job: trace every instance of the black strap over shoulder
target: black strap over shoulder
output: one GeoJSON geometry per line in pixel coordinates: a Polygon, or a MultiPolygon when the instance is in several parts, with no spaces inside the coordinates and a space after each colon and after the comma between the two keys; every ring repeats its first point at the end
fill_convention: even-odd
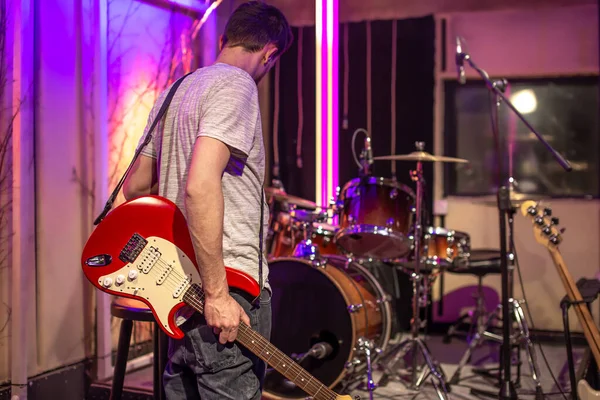
{"type": "Polygon", "coordinates": [[[174,96],[177,89],[185,78],[193,72],[190,72],[179,79],[173,84],[159,110],[152,124],[149,129],[143,144],[137,149],[132,160],[110,196],[101,214],[94,220],[94,225],[98,225],[106,216],[112,207],[120,190],[123,185],[126,178],[135,162],[141,153],[142,149],[149,144],[152,139],[152,133],[158,123],[164,116],[174,96]]]}

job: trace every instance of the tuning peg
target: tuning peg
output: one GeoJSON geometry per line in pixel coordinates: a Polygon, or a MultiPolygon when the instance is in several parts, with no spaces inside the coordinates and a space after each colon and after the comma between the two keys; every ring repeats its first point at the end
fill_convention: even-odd
{"type": "Polygon", "coordinates": [[[552,234],[551,233],[552,231],[551,226],[552,225],[547,225],[543,227],[542,232],[546,235],[552,234]]]}
{"type": "Polygon", "coordinates": [[[538,211],[537,210],[537,206],[530,206],[529,208],[528,206],[527,212],[531,215],[536,215],[538,211]]]}
{"type": "Polygon", "coordinates": [[[560,238],[556,235],[551,235],[549,239],[551,243],[556,245],[560,243],[560,238]]]}
{"type": "Polygon", "coordinates": [[[541,226],[544,225],[544,219],[543,217],[538,215],[538,216],[535,217],[534,220],[535,223],[541,226]]]}
{"type": "Polygon", "coordinates": [[[543,212],[545,216],[552,216],[552,209],[548,207],[545,207],[543,212]]]}
{"type": "Polygon", "coordinates": [[[559,223],[559,218],[557,217],[552,217],[551,220],[551,225],[558,225],[559,223]]]}

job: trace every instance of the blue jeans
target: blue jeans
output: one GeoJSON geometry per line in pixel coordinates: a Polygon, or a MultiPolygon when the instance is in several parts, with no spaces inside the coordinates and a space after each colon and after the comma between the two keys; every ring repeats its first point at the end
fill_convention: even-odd
{"type": "MultiPolygon", "coordinates": [[[[252,353],[236,342],[222,345],[201,314],[197,313],[180,326],[185,335],[183,339],[176,340],[169,338],[169,360],[163,376],[165,393],[168,400],[192,399],[213,400],[211,399],[257,400],[261,399],[262,387],[267,365],[252,353]]],[[[252,328],[269,340],[271,329],[271,295],[267,289],[263,289],[259,306],[252,306],[248,297],[232,291],[231,295],[243,308],[250,318],[252,328]]]]}

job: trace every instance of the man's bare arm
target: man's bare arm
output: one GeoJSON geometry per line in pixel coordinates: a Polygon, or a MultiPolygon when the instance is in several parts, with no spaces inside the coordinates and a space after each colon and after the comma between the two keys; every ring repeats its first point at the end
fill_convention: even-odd
{"type": "Polygon", "coordinates": [[[222,141],[207,137],[199,137],[196,141],[194,148],[186,187],[185,206],[189,229],[196,254],[197,261],[205,295],[205,310],[204,314],[208,325],[214,327],[216,333],[220,333],[220,339],[221,343],[235,340],[240,319],[249,324],[249,319],[239,304],[230,296],[223,261],[223,236],[224,202],[222,187],[222,176],[230,157],[230,150],[222,141]]]}
{"type": "Polygon", "coordinates": [[[157,175],[156,160],[150,157],[141,154],[134,164],[124,183],[123,189],[123,193],[127,201],[128,200],[145,195],[158,194],[158,180],[157,175]]]}

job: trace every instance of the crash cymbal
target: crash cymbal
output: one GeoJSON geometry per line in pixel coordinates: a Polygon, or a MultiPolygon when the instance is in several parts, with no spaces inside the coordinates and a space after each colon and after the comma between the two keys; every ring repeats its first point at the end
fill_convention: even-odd
{"type": "Polygon", "coordinates": [[[265,190],[266,195],[275,199],[279,201],[286,202],[301,208],[309,209],[313,210],[317,208],[317,204],[308,200],[295,196],[290,195],[281,189],[270,187],[266,187],[265,190]]]}
{"type": "Polygon", "coordinates": [[[463,163],[468,163],[468,160],[458,158],[442,156],[435,156],[429,153],[422,151],[416,151],[409,154],[401,155],[393,155],[374,157],[373,160],[382,160],[405,161],[413,161],[436,162],[463,163]]]}

